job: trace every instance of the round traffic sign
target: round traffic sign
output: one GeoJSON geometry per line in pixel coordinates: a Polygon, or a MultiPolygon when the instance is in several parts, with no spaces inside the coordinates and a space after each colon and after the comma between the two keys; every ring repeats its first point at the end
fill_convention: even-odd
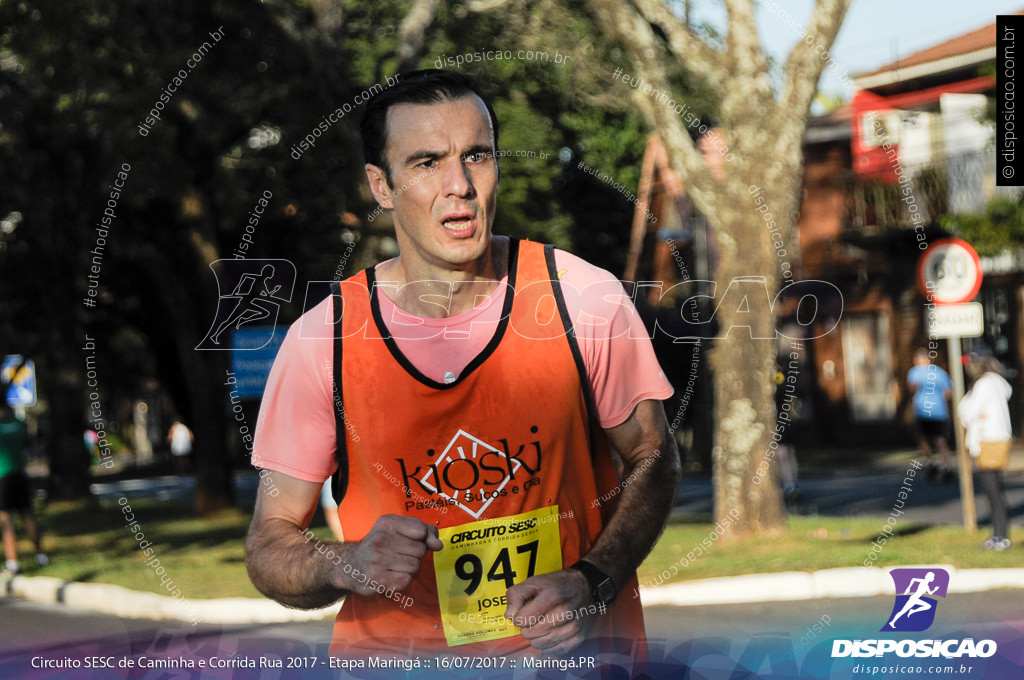
{"type": "Polygon", "coordinates": [[[933,243],[920,257],[917,268],[917,280],[920,291],[931,301],[937,304],[957,304],[972,301],[980,289],[982,281],[982,273],[979,256],[970,244],[959,238],[946,238],[933,243]]]}

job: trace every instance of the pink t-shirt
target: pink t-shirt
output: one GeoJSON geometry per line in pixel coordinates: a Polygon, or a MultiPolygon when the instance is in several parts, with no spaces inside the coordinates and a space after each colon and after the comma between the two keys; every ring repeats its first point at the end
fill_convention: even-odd
{"type": "MultiPolygon", "coordinates": [[[[263,396],[257,427],[252,460],[254,465],[313,482],[321,482],[335,472],[335,425],[331,369],[333,347],[329,298],[312,309],[291,327],[278,353],[263,396]]],[[[555,258],[567,310],[574,327],[601,427],[612,428],[625,422],[642,400],[668,398],[673,391],[657,360],[647,331],[617,278],[571,254],[556,249],[555,258]]],[[[489,296],[468,312],[445,318],[426,318],[413,315],[396,306],[389,296],[396,288],[378,280],[380,311],[389,331],[408,361],[427,377],[438,382],[452,382],[488,344],[500,320],[507,287],[507,276],[489,296]]],[[[344,385],[343,393],[358,388],[344,385]]]]}

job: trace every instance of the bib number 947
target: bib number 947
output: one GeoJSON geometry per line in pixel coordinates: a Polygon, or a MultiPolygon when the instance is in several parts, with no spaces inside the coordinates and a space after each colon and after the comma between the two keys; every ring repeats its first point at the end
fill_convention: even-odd
{"type": "Polygon", "coordinates": [[[504,617],[508,602],[506,593],[508,589],[532,576],[562,569],[562,560],[557,505],[534,511],[506,517],[469,523],[443,529],[439,532],[444,548],[433,555],[441,617],[448,645],[452,646],[518,635],[519,629],[504,617]]]}
{"type": "MultiPolygon", "coordinates": [[[[455,572],[458,577],[468,582],[465,591],[467,595],[472,595],[477,589],[481,583],[484,567],[480,557],[472,553],[467,553],[459,557],[455,563],[455,572]]],[[[487,582],[501,581],[505,584],[506,589],[512,587],[516,582],[517,572],[513,569],[510,557],[509,548],[502,548],[487,572],[487,582]]],[[[539,539],[514,547],[517,555],[527,554],[529,558],[525,579],[534,576],[536,568],[539,539]]]]}

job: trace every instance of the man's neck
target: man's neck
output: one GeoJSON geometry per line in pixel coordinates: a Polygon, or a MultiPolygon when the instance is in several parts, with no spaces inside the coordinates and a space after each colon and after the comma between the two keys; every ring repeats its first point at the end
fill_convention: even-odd
{"type": "Polygon", "coordinates": [[[492,237],[487,249],[479,259],[462,268],[439,268],[422,263],[418,266],[400,257],[379,266],[377,279],[383,283],[398,282],[398,288],[388,286],[380,288],[397,306],[408,313],[427,318],[446,318],[468,312],[493,293],[499,282],[508,272],[509,239],[502,237],[492,237]]]}

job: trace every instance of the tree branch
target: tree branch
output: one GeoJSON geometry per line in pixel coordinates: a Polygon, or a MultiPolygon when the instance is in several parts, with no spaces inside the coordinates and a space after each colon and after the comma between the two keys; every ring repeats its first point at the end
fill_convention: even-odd
{"type": "Polygon", "coordinates": [[[418,58],[424,42],[425,34],[435,19],[438,4],[438,0],[417,0],[401,22],[398,33],[398,40],[399,46],[398,53],[400,64],[399,71],[404,71],[410,69],[418,58]]]}
{"type": "Polygon", "coordinates": [[[311,0],[310,7],[314,16],[315,25],[320,34],[326,38],[335,34],[344,24],[345,15],[343,3],[332,0],[311,0]]]}
{"type": "MultiPolygon", "coordinates": [[[[718,88],[721,93],[720,108],[724,126],[739,133],[740,121],[751,121],[750,113],[755,110],[764,112],[762,116],[770,115],[776,104],[768,69],[767,60],[757,34],[754,6],[752,0],[725,0],[730,20],[727,40],[730,72],[728,79],[721,82],[730,82],[731,86],[718,88]]],[[[758,123],[756,128],[749,130],[753,137],[747,137],[746,130],[740,133],[737,139],[754,141],[759,134],[763,134],[763,127],[758,123]]]]}
{"type": "Polygon", "coordinates": [[[686,64],[687,68],[710,82],[721,82],[727,77],[726,56],[708,45],[676,17],[662,0],[633,0],[637,10],[646,21],[659,27],[666,36],[669,50],[686,64]]]}
{"type": "Polygon", "coordinates": [[[767,73],[767,61],[758,37],[753,0],[724,0],[729,17],[729,28],[726,42],[730,59],[730,64],[733,75],[754,78],[767,73]]]}
{"type": "MultiPolygon", "coordinates": [[[[828,59],[822,60],[821,55],[831,49],[852,0],[817,0],[805,38],[800,40],[794,47],[787,60],[784,69],[784,87],[779,101],[781,113],[791,115],[798,113],[805,116],[817,91],[817,84],[828,59]]],[[[780,139],[780,145],[797,143],[801,140],[785,139],[780,139]]],[[[803,125],[798,128],[802,134],[803,125]]]]}
{"type": "Polygon", "coordinates": [[[510,0],[470,0],[467,4],[469,11],[479,13],[492,11],[498,9],[507,4],[510,0]]]}
{"type": "MultiPolygon", "coordinates": [[[[630,87],[632,98],[647,120],[660,136],[668,153],[670,162],[680,164],[675,169],[686,179],[687,191],[706,209],[714,206],[716,199],[715,186],[702,155],[693,142],[675,111],[657,97],[627,83],[618,83],[622,87],[630,87]]],[[[663,49],[647,20],[626,3],[619,0],[594,0],[593,5],[597,16],[608,32],[621,38],[631,54],[638,77],[655,89],[665,92],[671,92],[662,63],[663,49]]]]}

